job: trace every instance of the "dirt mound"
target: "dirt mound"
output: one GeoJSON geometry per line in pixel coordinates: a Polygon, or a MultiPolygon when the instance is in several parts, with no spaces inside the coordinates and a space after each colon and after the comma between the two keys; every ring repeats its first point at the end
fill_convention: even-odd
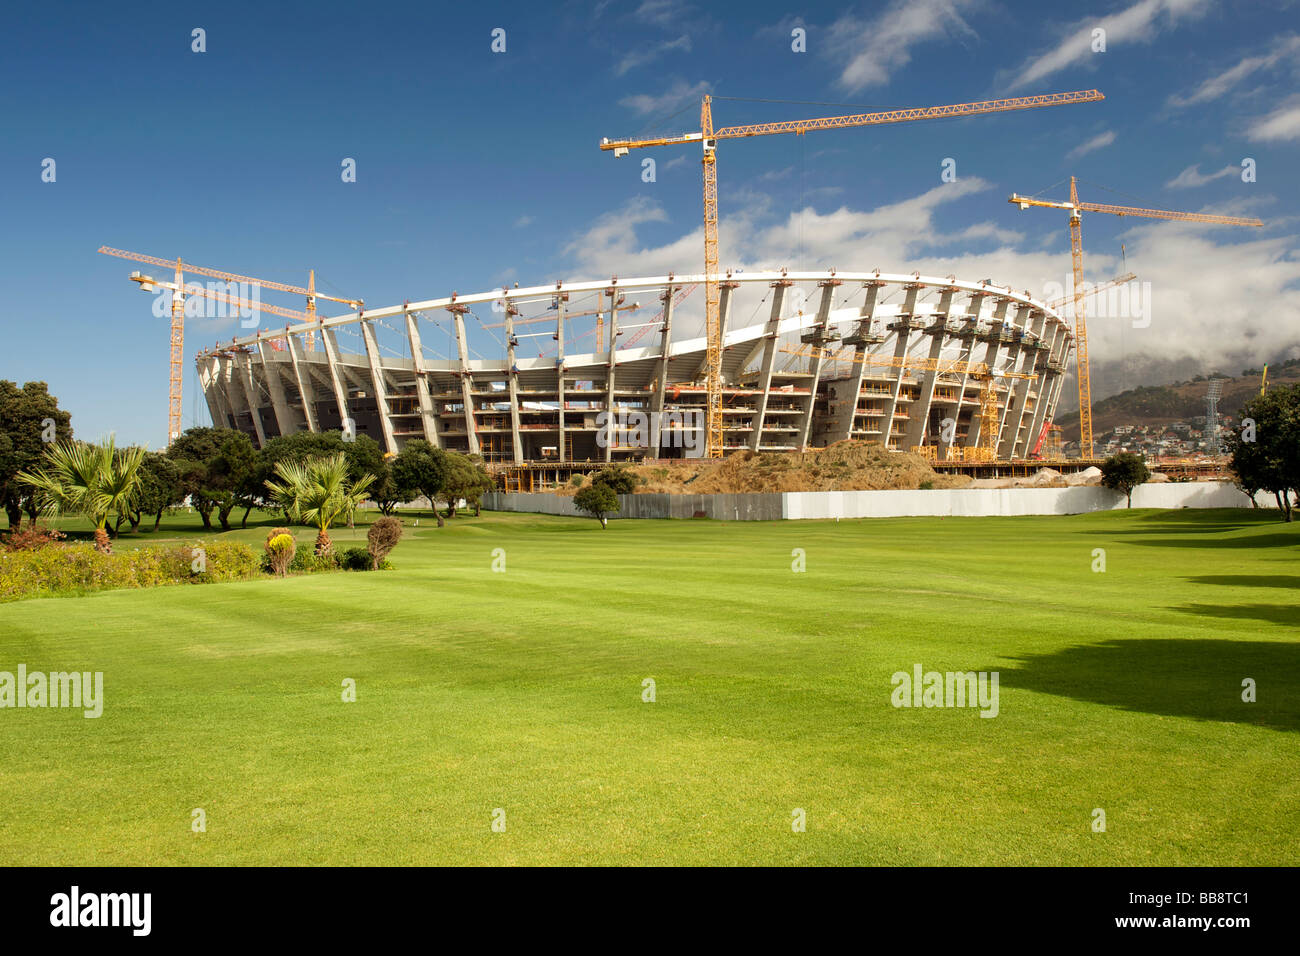
{"type": "MultiPolygon", "coordinates": [[[[878,444],[849,440],[803,453],[738,451],[722,460],[695,459],[633,466],[632,470],[643,482],[637,493],[700,494],[909,489],[966,487],[969,478],[937,474],[923,457],[912,453],[887,451],[878,444]]],[[[562,494],[573,494],[576,488],[562,488],[562,494]]]]}
{"type": "Polygon", "coordinates": [[[1102,473],[1100,469],[1093,466],[1079,472],[1069,475],[1065,479],[1068,486],[1100,486],[1102,473]]]}

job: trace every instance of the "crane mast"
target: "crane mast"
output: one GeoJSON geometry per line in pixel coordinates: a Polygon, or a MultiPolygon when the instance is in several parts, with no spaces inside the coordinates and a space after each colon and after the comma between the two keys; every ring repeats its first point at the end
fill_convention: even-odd
{"type": "Polygon", "coordinates": [[[706,412],[707,456],[722,457],[724,450],[724,433],[722,421],[721,331],[718,250],[719,221],[716,147],[719,140],[788,133],[799,135],[816,130],[867,126],[1100,101],[1105,98],[1097,89],[930,107],[910,108],[879,112],[714,128],[710,94],[701,99],[700,132],[640,139],[601,139],[600,150],[613,152],[616,157],[626,156],[631,149],[700,142],[702,147],[706,357],[706,412]]]}

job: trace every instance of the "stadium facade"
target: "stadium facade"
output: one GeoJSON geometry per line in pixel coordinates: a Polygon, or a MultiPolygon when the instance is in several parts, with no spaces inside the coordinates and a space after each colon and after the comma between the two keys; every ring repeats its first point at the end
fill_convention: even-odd
{"type": "MultiPolygon", "coordinates": [[[[341,429],[368,434],[393,453],[414,437],[496,462],[617,460],[690,456],[703,446],[706,342],[702,332],[703,275],[673,275],[502,289],[373,309],[241,337],[197,355],[198,375],[214,423],[243,430],[259,445],[280,434],[341,429]],[[472,331],[479,346],[492,340],[499,357],[482,357],[471,342],[472,331]]],[[[854,438],[952,460],[982,451],[1003,459],[1026,457],[1055,413],[1074,339],[1058,312],[1032,296],[990,283],[916,274],[789,272],[727,273],[721,281],[723,413],[725,450],[793,451],[854,438]]]]}

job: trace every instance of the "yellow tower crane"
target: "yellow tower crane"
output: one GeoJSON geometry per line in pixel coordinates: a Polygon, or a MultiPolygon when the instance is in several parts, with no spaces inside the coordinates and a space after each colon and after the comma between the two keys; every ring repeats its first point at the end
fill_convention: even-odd
{"type": "Polygon", "coordinates": [[[1032,206],[1067,210],[1070,214],[1069,227],[1070,231],[1074,289],[1073,297],[1075,318],[1076,354],[1080,424],[1080,455],[1084,458],[1094,457],[1089,357],[1084,300],[1081,230],[1081,213],[1085,211],[1146,218],[1217,224],[1260,227],[1264,224],[1258,219],[1182,212],[1086,202],[1078,199],[1077,177],[1070,178],[1070,198],[1068,202],[1045,201],[1013,194],[1008,201],[1019,206],[1023,210],[1032,206]]]}
{"type": "Polygon", "coordinates": [[[721,457],[723,448],[721,393],[721,364],[720,289],[718,275],[718,221],[716,147],[718,140],[787,133],[801,134],[816,130],[867,126],[1100,101],[1105,97],[1097,89],[931,107],[903,109],[881,112],[714,128],[711,107],[711,96],[704,96],[701,103],[700,131],[675,136],[611,140],[601,139],[600,148],[624,157],[631,149],[700,142],[703,149],[704,260],[707,387],[707,453],[709,457],[721,457]]]}
{"type": "MultiPolygon", "coordinates": [[[[307,288],[235,274],[182,262],[180,257],[173,261],[105,246],[101,246],[97,252],[174,270],[174,282],[168,283],[134,274],[130,277],[148,290],[156,286],[170,289],[173,293],[171,309],[168,445],[178,436],[181,432],[184,325],[184,298],[187,293],[197,293],[196,289],[186,289],[183,275],[186,271],[231,282],[254,284],[264,288],[307,296],[306,312],[302,313],[273,306],[239,300],[223,294],[203,292],[202,297],[230,303],[243,308],[255,308],[261,311],[315,323],[317,318],[315,300],[319,298],[346,304],[357,310],[364,308],[364,301],[341,298],[319,293],[315,289],[314,270],[309,271],[309,282],[307,288]]],[[[308,341],[309,349],[313,347],[312,333],[308,341]]]]}

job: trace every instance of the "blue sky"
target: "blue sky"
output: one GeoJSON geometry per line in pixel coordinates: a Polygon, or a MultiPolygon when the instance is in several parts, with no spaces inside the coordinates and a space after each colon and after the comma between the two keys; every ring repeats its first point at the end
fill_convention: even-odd
{"type": "MultiPolygon", "coordinates": [[[[6,128],[0,152],[0,240],[5,282],[0,378],[48,381],[83,438],[116,431],[120,441],[165,443],[168,325],[126,277],[135,264],[95,253],[104,244],[298,284],[315,267],[321,288],[384,305],[495,286],[700,269],[700,170],[695,146],[646,151],[657,163],[655,183],[642,182],[639,154],[616,161],[597,141],[653,129],[684,133],[697,123],[699,95],[843,104],[853,108],[723,100],[714,103],[718,125],[1092,88],[1107,94],[1105,103],[724,143],[718,152],[724,265],[952,272],[1038,290],[1069,270],[1065,215],[1009,206],[1010,192],[1035,193],[1077,173],[1084,199],[1262,217],[1265,229],[1209,229],[1091,215],[1083,226],[1089,278],[1104,279],[1128,267],[1152,284],[1158,319],[1148,329],[1096,328],[1093,349],[1098,362],[1165,352],[1233,363],[1267,358],[1300,342],[1297,157],[1300,140],[1300,7],[1296,3],[1139,0],[1068,5],[956,0],[846,6],[754,2],[723,9],[673,0],[590,4],[245,4],[27,5],[11,8],[0,42],[0,100],[6,128]],[[193,28],[206,30],[206,53],[191,52],[193,28]],[[356,183],[340,179],[343,158],[356,159],[356,183]],[[793,29],[805,29],[807,53],[791,50],[793,29]],[[957,181],[941,182],[943,159],[955,159],[957,181]],[[1095,28],[1106,29],[1106,52],[1089,49],[1095,28]],[[56,182],[41,182],[44,158],[56,160],[56,182]],[[505,29],[506,52],[491,52],[493,29],[505,29]],[[1255,160],[1256,182],[1241,181],[1242,159],[1255,160]]],[[[207,422],[190,359],[195,349],[232,336],[232,324],[199,319],[187,325],[185,425],[207,422]]],[[[302,300],[269,292],[264,299],[298,309],[302,300]]]]}

